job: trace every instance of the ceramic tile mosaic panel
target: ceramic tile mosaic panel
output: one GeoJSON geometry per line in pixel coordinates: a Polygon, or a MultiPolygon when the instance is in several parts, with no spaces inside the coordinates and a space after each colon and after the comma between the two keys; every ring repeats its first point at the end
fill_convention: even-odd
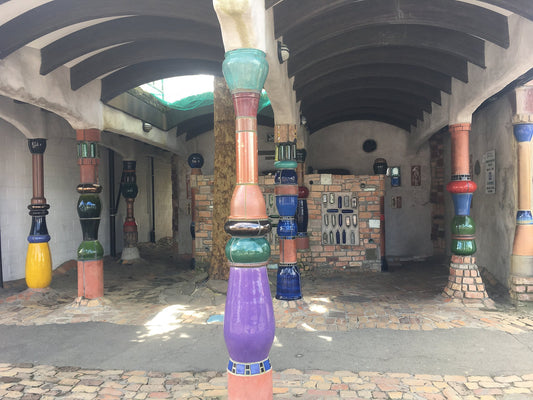
{"type": "Polygon", "coordinates": [[[359,239],[358,208],[358,199],[352,192],[324,192],[322,195],[321,208],[322,214],[322,245],[351,245],[358,246],[360,241],[359,239]]]}

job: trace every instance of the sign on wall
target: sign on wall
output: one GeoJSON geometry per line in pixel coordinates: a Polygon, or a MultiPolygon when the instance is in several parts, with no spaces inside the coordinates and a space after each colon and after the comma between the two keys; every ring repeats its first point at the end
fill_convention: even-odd
{"type": "Polygon", "coordinates": [[[485,164],[485,192],[488,194],[492,194],[496,193],[496,182],[495,169],[496,171],[495,162],[495,150],[491,150],[483,155],[483,161],[485,164]]]}

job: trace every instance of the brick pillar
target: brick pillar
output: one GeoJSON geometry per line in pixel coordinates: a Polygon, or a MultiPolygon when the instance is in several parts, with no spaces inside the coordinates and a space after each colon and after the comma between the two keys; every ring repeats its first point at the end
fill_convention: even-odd
{"type": "Polygon", "coordinates": [[[80,195],[77,205],[77,209],[83,234],[83,240],[77,251],[78,287],[78,297],[77,302],[81,302],[85,299],[95,299],[103,297],[103,260],[104,250],[98,239],[98,230],[100,221],[101,205],[99,194],[103,188],[98,184],[98,175],[99,153],[98,144],[100,140],[100,131],[96,129],[88,129],[84,130],[77,130],[78,163],[80,167],[80,183],[76,188],[80,195]]]}
{"type": "Polygon", "coordinates": [[[283,124],[275,126],[274,135],[276,150],[276,160],[274,165],[276,169],[275,180],[276,207],[280,216],[277,228],[277,233],[279,238],[280,258],[277,274],[276,298],[280,300],[296,300],[301,298],[300,275],[297,265],[297,257],[296,244],[297,226],[295,218],[298,202],[298,183],[296,170],[297,166],[296,157],[296,125],[283,124]]]}
{"type": "Polygon", "coordinates": [[[232,94],[236,119],[236,184],[231,201],[231,209],[229,218],[225,225],[225,229],[232,237],[228,242],[225,250],[230,266],[230,270],[224,320],[224,336],[230,359],[228,366],[228,395],[230,400],[247,400],[252,399],[265,400],[273,398],[272,371],[269,356],[275,333],[275,322],[266,266],[270,257],[270,246],[265,236],[271,229],[262,192],[258,185],[257,112],[260,94],[268,72],[268,65],[264,52],[256,49],[237,49],[227,52],[223,66],[223,72],[232,94]]]}
{"type": "Polygon", "coordinates": [[[138,240],[138,231],[136,222],[134,216],[134,202],[138,192],[138,187],[136,181],[136,161],[126,160],[123,163],[123,171],[121,185],[121,192],[125,199],[127,208],[127,215],[123,226],[124,242],[124,247],[121,256],[121,263],[129,263],[140,258],[139,250],[137,246],[138,240]]]}
{"type": "Polygon", "coordinates": [[[46,202],[44,195],[44,178],[43,157],[46,147],[46,139],[29,139],[27,144],[32,155],[32,169],[33,195],[31,203],[28,207],[32,222],[30,233],[27,239],[29,243],[28,248],[25,269],[26,282],[29,288],[34,289],[40,289],[48,287],[52,279],[52,268],[50,251],[48,243],[50,239],[47,229],[46,222],[46,216],[50,207],[46,202]]]}
{"type": "Polygon", "coordinates": [[[452,173],[451,182],[447,185],[447,189],[452,195],[455,211],[455,215],[452,222],[452,253],[449,280],[443,294],[448,297],[463,299],[484,299],[488,298],[486,291],[473,255],[476,251],[475,234],[475,225],[473,220],[470,216],[470,207],[473,193],[478,186],[471,180],[469,164],[469,135],[471,127],[470,123],[450,125],[452,155],[452,173]]]}
{"type": "MultiPolygon", "coordinates": [[[[195,252],[196,254],[196,241],[195,243],[196,235],[196,225],[198,218],[198,213],[196,205],[196,196],[198,192],[198,187],[191,187],[190,191],[191,207],[191,216],[190,233],[192,238],[191,261],[191,269],[194,269],[196,265],[195,252]]],[[[188,163],[191,169],[190,175],[202,175],[201,167],[203,166],[204,162],[203,156],[198,153],[192,153],[188,158],[188,163]]]]}

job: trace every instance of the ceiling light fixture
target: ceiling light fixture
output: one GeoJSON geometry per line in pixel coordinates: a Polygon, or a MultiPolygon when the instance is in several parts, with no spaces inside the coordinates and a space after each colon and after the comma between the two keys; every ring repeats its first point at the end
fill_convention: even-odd
{"type": "Polygon", "coordinates": [[[277,45],[278,59],[281,65],[282,64],[288,60],[290,55],[290,51],[288,47],[284,44],[278,40],[277,45]]]}

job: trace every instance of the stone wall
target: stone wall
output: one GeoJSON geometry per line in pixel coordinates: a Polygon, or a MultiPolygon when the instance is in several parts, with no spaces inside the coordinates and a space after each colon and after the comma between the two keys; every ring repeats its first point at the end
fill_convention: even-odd
{"type": "MultiPolygon", "coordinates": [[[[379,271],[381,267],[380,252],[380,196],[384,196],[385,176],[371,175],[360,176],[346,175],[313,174],[305,176],[305,183],[309,190],[308,206],[309,216],[308,233],[310,240],[310,249],[298,251],[298,261],[303,268],[316,269],[321,268],[336,269],[359,269],[379,271]],[[322,216],[321,207],[323,194],[333,192],[350,192],[358,198],[358,207],[359,245],[331,245],[322,243],[322,216]],[[379,227],[370,228],[371,221],[379,227]]],[[[205,263],[209,261],[212,242],[212,193],[213,177],[208,175],[191,176],[191,185],[198,188],[197,202],[198,220],[196,231],[196,258],[198,262],[205,263]]],[[[261,176],[258,182],[264,194],[274,194],[274,176],[261,176]]],[[[279,259],[279,248],[274,241],[271,246],[272,251],[271,262],[276,264],[279,259]]]]}

